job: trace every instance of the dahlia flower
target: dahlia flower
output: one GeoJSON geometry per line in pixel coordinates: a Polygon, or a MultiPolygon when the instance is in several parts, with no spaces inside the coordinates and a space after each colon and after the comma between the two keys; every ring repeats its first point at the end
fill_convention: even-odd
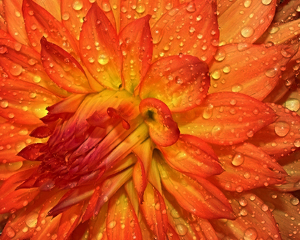
{"type": "Polygon", "coordinates": [[[298,149],[300,145],[300,94],[297,85],[300,63],[299,41],[300,29],[300,0],[275,1],[270,0],[96,0],[0,0],[0,72],[1,76],[0,107],[0,218],[1,240],[14,239],[42,240],[46,239],[137,240],[256,239],[299,239],[300,217],[299,213],[300,165],[298,149]]]}

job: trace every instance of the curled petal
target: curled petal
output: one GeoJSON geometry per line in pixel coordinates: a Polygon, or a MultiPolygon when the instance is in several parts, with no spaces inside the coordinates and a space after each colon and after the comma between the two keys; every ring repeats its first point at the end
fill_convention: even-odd
{"type": "Polygon", "coordinates": [[[174,168],[179,171],[183,173],[194,175],[205,178],[213,175],[220,174],[223,170],[221,166],[218,162],[218,158],[215,154],[212,148],[202,140],[198,138],[191,135],[180,135],[180,136],[177,142],[171,146],[167,147],[158,147],[163,154],[167,162],[174,168]]]}
{"type": "Polygon", "coordinates": [[[227,5],[227,9],[218,17],[219,26],[220,30],[220,41],[227,43],[235,43],[244,42],[253,43],[263,34],[270,24],[272,20],[275,13],[276,5],[276,0],[272,0],[268,1],[249,1],[244,4],[238,1],[236,1],[232,4],[227,5]],[[259,21],[256,19],[260,19],[259,21]],[[243,12],[243,14],[240,13],[243,12]]]}
{"type": "Polygon", "coordinates": [[[285,66],[296,52],[298,48],[296,45],[283,45],[267,47],[263,45],[256,45],[242,43],[236,44],[221,46],[218,50],[215,56],[215,60],[210,68],[211,76],[212,86],[209,90],[210,93],[225,91],[239,92],[250,96],[259,100],[263,100],[275,87],[281,79],[282,75],[281,69],[285,66]]]}
{"type": "Polygon", "coordinates": [[[157,145],[164,146],[169,146],[175,143],[178,139],[180,133],[176,122],[173,121],[171,113],[167,105],[166,105],[161,101],[157,99],[153,98],[147,98],[142,100],[139,107],[141,115],[143,116],[145,122],[149,128],[149,133],[151,138],[157,145]]]}
{"type": "Polygon", "coordinates": [[[49,77],[60,87],[70,92],[82,94],[94,91],[90,88],[87,78],[83,69],[76,59],[64,50],[58,46],[49,42],[43,37],[41,40],[41,57],[44,68],[49,77]]]}
{"type": "Polygon", "coordinates": [[[128,25],[121,31],[120,36],[121,48],[122,52],[125,57],[123,60],[123,69],[122,69],[125,85],[125,89],[133,93],[136,86],[138,86],[141,81],[145,75],[150,66],[151,61],[152,57],[152,52],[153,46],[149,23],[150,15],[148,15],[145,17],[137,20],[128,25]]]}
{"type": "Polygon", "coordinates": [[[152,28],[152,33],[154,46],[154,50],[153,54],[155,59],[163,56],[178,55],[179,53],[193,55],[208,63],[211,61],[218,45],[219,34],[216,11],[216,2],[207,0],[198,1],[194,0],[171,9],[160,18],[152,28]]]}
{"type": "Polygon", "coordinates": [[[63,47],[67,52],[75,54],[78,52],[77,47],[73,39],[69,33],[58,20],[54,18],[51,14],[32,0],[23,0],[23,14],[25,22],[25,26],[28,38],[33,48],[40,52],[41,47],[40,43],[40,39],[44,36],[51,42],[63,47]]]}
{"type": "Polygon", "coordinates": [[[259,187],[263,187],[267,185],[271,185],[283,183],[287,175],[282,167],[278,163],[262,150],[253,145],[248,143],[245,143],[236,147],[222,149],[216,151],[219,157],[221,163],[225,171],[219,175],[214,177],[215,181],[214,182],[215,185],[219,186],[228,191],[236,191],[240,192],[244,190],[248,190],[259,187]]]}
{"type": "Polygon", "coordinates": [[[260,131],[256,133],[251,141],[254,144],[258,146],[264,151],[269,154],[279,158],[290,153],[294,151],[300,147],[300,132],[299,134],[300,126],[300,116],[295,113],[288,110],[280,105],[272,104],[268,104],[275,112],[279,116],[275,122],[264,128],[260,131]]]}
{"type": "Polygon", "coordinates": [[[207,219],[225,218],[230,219],[234,218],[229,202],[219,189],[218,189],[208,181],[197,177],[197,181],[182,174],[172,169],[161,161],[158,165],[161,177],[162,182],[167,191],[171,193],[176,199],[180,206],[189,212],[194,214],[202,218],[207,219]]]}
{"type": "Polygon", "coordinates": [[[99,83],[105,87],[117,90],[122,87],[123,81],[121,77],[122,59],[122,55],[119,46],[119,39],[116,31],[103,11],[94,3],[88,12],[85,18],[85,22],[83,24],[79,43],[80,47],[81,59],[91,74],[99,83]]]}
{"type": "Polygon", "coordinates": [[[239,143],[253,136],[255,132],[275,121],[276,115],[272,109],[268,105],[246,95],[237,93],[223,92],[210,94],[200,106],[185,113],[175,114],[173,115],[174,119],[178,124],[181,133],[193,135],[203,139],[208,142],[221,145],[229,145],[239,143]]]}
{"type": "Polygon", "coordinates": [[[142,99],[149,98],[156,98],[164,102],[172,112],[182,112],[194,108],[199,105],[206,96],[209,86],[210,86],[208,72],[208,68],[207,64],[192,56],[186,55],[181,55],[177,56],[174,56],[163,58],[154,63],[149,70],[142,82],[140,88],[140,96],[142,99]]]}

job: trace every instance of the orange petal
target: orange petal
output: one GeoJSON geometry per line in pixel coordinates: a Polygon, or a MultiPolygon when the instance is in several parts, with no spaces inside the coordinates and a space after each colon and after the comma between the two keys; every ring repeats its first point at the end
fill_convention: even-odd
{"type": "Polygon", "coordinates": [[[61,13],[60,6],[62,2],[65,2],[61,0],[52,0],[51,2],[49,1],[40,0],[36,0],[34,1],[46,10],[58,20],[60,21],[61,19],[61,13]]]}
{"type": "Polygon", "coordinates": [[[157,190],[150,184],[148,184],[145,190],[144,201],[140,206],[146,221],[149,227],[153,232],[157,239],[162,240],[166,239],[166,235],[168,227],[168,218],[166,214],[165,215],[166,210],[166,206],[163,198],[157,190]]]}
{"type": "Polygon", "coordinates": [[[23,14],[25,22],[25,25],[28,37],[32,47],[39,52],[41,48],[40,40],[43,36],[47,38],[47,40],[58,45],[59,46],[63,46],[64,50],[71,54],[72,53],[76,55],[78,52],[77,47],[73,39],[60,22],[56,19],[47,11],[32,0],[23,0],[23,14]]]}
{"type": "Polygon", "coordinates": [[[269,207],[275,219],[279,229],[282,239],[298,239],[300,217],[299,216],[299,199],[292,194],[288,193],[280,193],[276,191],[268,190],[270,191],[265,191],[265,189],[258,189],[257,194],[269,207]]]}
{"type": "MultiPolygon", "coordinates": [[[[85,1],[64,0],[65,1],[61,1],[61,9],[63,24],[69,31],[73,36],[74,39],[79,40],[81,28],[83,23],[82,19],[85,17],[88,11],[91,7],[92,5],[92,1],[88,1],[84,0],[85,1]]],[[[97,0],[97,2],[100,7],[105,13],[108,18],[113,25],[115,26],[115,22],[113,14],[111,10],[111,6],[109,2],[109,0],[97,0]]]]}
{"type": "Polygon", "coordinates": [[[1,80],[2,87],[2,91],[0,92],[0,96],[2,100],[2,106],[0,110],[0,115],[5,118],[12,122],[22,124],[27,124],[32,125],[42,123],[38,118],[44,117],[47,113],[46,108],[51,105],[60,100],[50,92],[45,89],[33,84],[17,80],[5,79],[1,80]]]}
{"type": "Polygon", "coordinates": [[[132,93],[137,85],[138,86],[148,70],[149,69],[152,57],[152,53],[153,47],[150,29],[149,23],[150,15],[148,15],[145,17],[137,20],[131,23],[124,28],[121,32],[119,38],[120,38],[122,54],[124,56],[122,73],[124,78],[125,85],[125,89],[132,93]]]}
{"type": "Polygon", "coordinates": [[[197,107],[206,96],[210,84],[209,82],[208,69],[207,64],[192,56],[186,55],[181,55],[177,56],[174,56],[163,58],[154,63],[149,70],[142,82],[140,88],[140,95],[141,99],[150,98],[156,98],[164,102],[172,112],[182,112],[197,107]]]}
{"type": "Polygon", "coordinates": [[[174,168],[180,172],[205,178],[213,175],[220,174],[223,170],[221,166],[218,162],[218,158],[215,154],[212,148],[201,139],[191,135],[180,135],[179,139],[174,145],[167,147],[158,147],[164,156],[166,161],[174,168]]]}
{"type": "Polygon", "coordinates": [[[202,218],[207,219],[226,218],[230,219],[234,218],[230,205],[225,196],[213,185],[209,181],[197,177],[197,181],[178,172],[169,167],[169,166],[161,161],[158,165],[161,177],[162,182],[167,191],[171,193],[176,199],[182,208],[202,218]]]}
{"type": "Polygon", "coordinates": [[[119,40],[116,31],[103,11],[94,3],[86,15],[82,28],[80,39],[80,48],[82,61],[92,75],[99,83],[105,87],[117,90],[122,86],[121,70],[122,66],[122,56],[119,45],[119,40]]]}
{"type": "Polygon", "coordinates": [[[157,99],[153,98],[147,98],[142,100],[139,108],[142,115],[146,124],[148,125],[149,129],[149,134],[152,140],[157,144],[161,146],[169,146],[175,143],[178,139],[180,133],[176,122],[173,121],[171,113],[167,105],[161,101],[157,99]]]}
{"type": "Polygon", "coordinates": [[[231,204],[235,212],[238,216],[236,220],[222,220],[214,221],[213,225],[216,231],[222,233],[221,238],[227,236],[231,238],[236,237],[233,239],[268,239],[270,236],[281,239],[280,236],[277,225],[271,211],[268,207],[259,197],[254,194],[248,193],[240,195],[230,195],[231,204]]]}
{"type": "Polygon", "coordinates": [[[146,188],[148,181],[147,182],[147,177],[144,166],[141,160],[138,157],[138,160],[134,166],[133,171],[133,176],[132,176],[135,188],[138,193],[139,198],[140,202],[143,202],[145,188],[146,188]]]}
{"type": "Polygon", "coordinates": [[[58,46],[49,42],[43,37],[41,40],[41,57],[44,68],[49,77],[60,87],[70,92],[82,94],[91,92],[93,91],[90,87],[88,80],[83,69],[76,59],[74,58],[68,53],[58,46]]]}
{"type": "Polygon", "coordinates": [[[18,41],[20,43],[27,45],[29,44],[25,27],[24,20],[22,14],[22,4],[23,0],[3,0],[4,5],[5,15],[6,18],[8,31],[12,37],[18,41]]]}
{"type": "Polygon", "coordinates": [[[137,217],[128,198],[125,191],[121,189],[113,196],[109,202],[108,209],[108,213],[107,218],[106,225],[108,240],[120,239],[121,240],[127,240],[132,238],[138,240],[142,240],[142,236],[137,217]]]}
{"type": "Polygon", "coordinates": [[[299,19],[279,25],[277,24],[279,23],[272,23],[268,29],[261,37],[258,41],[260,43],[264,43],[271,42],[277,45],[279,44],[286,43],[293,39],[298,39],[297,35],[299,35],[300,33],[300,26],[299,28],[300,23],[300,19],[299,19]]]}
{"type": "Polygon", "coordinates": [[[117,28],[121,30],[133,21],[140,18],[144,17],[147,15],[151,15],[150,25],[153,26],[153,24],[161,18],[161,16],[169,10],[176,7],[180,5],[180,0],[159,0],[151,1],[129,2],[126,0],[117,1],[115,0],[110,0],[111,4],[114,8],[113,9],[117,23],[117,28]]]}
{"type": "Polygon", "coordinates": [[[90,218],[99,214],[101,208],[109,199],[113,197],[116,192],[125,184],[125,182],[129,180],[132,175],[132,168],[128,168],[128,169],[114,176],[107,179],[99,186],[95,190],[89,201],[89,204],[83,216],[83,221],[84,221],[90,218]]]}
{"type": "Polygon", "coordinates": [[[209,94],[201,106],[183,114],[173,114],[174,119],[178,124],[181,134],[188,134],[196,136],[203,139],[207,142],[222,145],[229,145],[239,143],[253,136],[255,132],[275,121],[276,115],[272,109],[267,105],[255,99],[243,94],[226,92],[209,94]]]}
{"type": "Polygon", "coordinates": [[[77,204],[68,209],[63,212],[60,219],[59,226],[57,231],[58,239],[68,239],[74,230],[78,225],[80,223],[82,212],[83,207],[83,203],[79,203],[81,204],[77,204]]]}
{"type": "Polygon", "coordinates": [[[153,55],[155,60],[163,56],[178,55],[179,53],[193,55],[208,63],[211,61],[218,45],[219,33],[216,12],[216,6],[215,1],[204,0],[202,1],[192,1],[190,2],[171,9],[158,20],[151,30],[152,32],[154,47],[153,55]]]}
{"type": "Polygon", "coordinates": [[[31,169],[36,167],[40,164],[39,162],[25,161],[19,161],[17,162],[13,162],[2,164],[0,164],[0,180],[2,180],[2,181],[7,179],[13,175],[19,172],[31,169]]]}
{"type": "Polygon", "coordinates": [[[261,1],[247,1],[243,3],[236,1],[225,10],[218,18],[219,25],[220,31],[220,41],[226,43],[235,43],[244,42],[253,43],[263,34],[270,24],[274,16],[276,7],[276,0],[265,0],[261,1]]]}
{"type": "Polygon", "coordinates": [[[258,146],[264,151],[269,154],[275,156],[273,157],[279,158],[290,153],[300,147],[300,132],[299,134],[300,126],[300,116],[293,112],[291,112],[287,109],[279,105],[273,104],[268,104],[275,112],[279,116],[275,122],[264,128],[260,131],[256,133],[251,141],[254,144],[258,146]]]}
{"type": "Polygon", "coordinates": [[[239,43],[241,44],[226,45],[219,48],[215,56],[215,60],[210,68],[211,76],[211,83],[212,87],[209,90],[210,93],[225,91],[229,91],[243,93],[259,100],[262,100],[273,90],[280,80],[281,76],[281,68],[286,65],[291,58],[297,51],[297,46],[282,45],[269,47],[262,45],[256,45],[239,43]],[[243,78],[239,77],[243,75],[243,78]]]}
{"type": "Polygon", "coordinates": [[[103,240],[107,240],[107,233],[106,224],[107,212],[108,204],[104,204],[99,213],[97,216],[98,217],[93,218],[88,222],[86,223],[89,223],[89,238],[87,239],[103,240]]]}
{"type": "Polygon", "coordinates": [[[243,144],[235,147],[225,149],[217,150],[216,151],[219,157],[221,164],[225,171],[219,175],[214,177],[215,181],[214,180],[215,185],[219,186],[228,191],[235,191],[240,192],[245,190],[249,190],[254,188],[267,186],[277,184],[283,183],[285,180],[286,174],[283,168],[273,159],[267,154],[263,151],[253,145],[248,143],[243,144]]]}
{"type": "Polygon", "coordinates": [[[27,46],[21,44],[14,40],[7,38],[0,39],[0,47],[3,52],[0,56],[0,63],[3,72],[3,76],[7,76],[12,79],[20,80],[38,85],[47,89],[57,95],[64,97],[69,95],[67,91],[64,90],[59,87],[53,82],[49,78],[45,72],[40,60],[40,55],[33,49],[27,46]]]}

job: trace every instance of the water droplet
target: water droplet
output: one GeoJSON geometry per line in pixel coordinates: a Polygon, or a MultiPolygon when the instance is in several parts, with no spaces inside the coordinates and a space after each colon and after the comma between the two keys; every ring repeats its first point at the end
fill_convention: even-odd
{"type": "Polygon", "coordinates": [[[107,227],[111,229],[115,227],[116,225],[116,221],[112,221],[108,223],[107,227]]]}
{"type": "Polygon", "coordinates": [[[252,4],[251,0],[246,0],[244,3],[244,7],[248,8],[249,6],[250,8],[251,2],[252,4]]]}
{"type": "Polygon", "coordinates": [[[215,71],[211,73],[212,78],[215,80],[216,80],[220,79],[221,75],[221,71],[219,70],[215,70],[215,71]]]}
{"type": "Polygon", "coordinates": [[[18,161],[20,162],[9,163],[6,165],[6,169],[9,171],[13,172],[18,170],[23,166],[23,162],[22,161],[18,161]]]}
{"type": "Polygon", "coordinates": [[[254,29],[251,27],[244,27],[241,31],[241,35],[246,38],[248,38],[252,36],[254,32],[254,29]]]}
{"type": "Polygon", "coordinates": [[[4,100],[2,101],[1,102],[0,106],[3,108],[7,108],[9,103],[7,102],[9,101],[4,100]]]}
{"type": "Polygon", "coordinates": [[[155,28],[153,32],[153,37],[152,35],[153,39],[153,44],[157,44],[161,41],[163,34],[163,30],[159,28],[155,28]]]}
{"type": "Polygon", "coordinates": [[[243,196],[239,201],[240,206],[245,207],[248,203],[248,202],[243,196]]]}
{"type": "Polygon", "coordinates": [[[276,76],[278,71],[276,70],[278,69],[270,69],[266,71],[265,74],[266,76],[272,78],[276,76]]]}
{"type": "Polygon", "coordinates": [[[171,212],[171,216],[176,219],[179,218],[180,218],[180,216],[177,210],[176,209],[172,209],[171,212]]]}
{"type": "Polygon", "coordinates": [[[298,99],[296,99],[290,98],[292,99],[288,99],[285,103],[284,106],[291,111],[298,111],[300,107],[300,103],[298,99]]]}
{"type": "Polygon", "coordinates": [[[299,199],[295,197],[292,197],[290,200],[291,204],[295,206],[297,206],[299,203],[299,199]]]}
{"type": "Polygon", "coordinates": [[[245,230],[244,237],[243,239],[246,240],[256,240],[258,236],[257,230],[254,228],[249,228],[245,230]]]}
{"type": "Polygon", "coordinates": [[[271,0],[262,0],[262,4],[264,5],[268,5],[273,1],[271,0]]]}
{"type": "Polygon", "coordinates": [[[39,83],[41,81],[41,77],[36,75],[37,76],[34,76],[33,80],[35,83],[39,83]]]}
{"type": "Polygon", "coordinates": [[[66,21],[68,20],[70,16],[68,12],[66,12],[62,14],[62,19],[66,21]]]}
{"type": "Polygon", "coordinates": [[[83,4],[81,0],[77,0],[76,2],[75,0],[72,6],[74,10],[78,11],[82,9],[83,8],[83,4]]]}
{"type": "Polygon", "coordinates": [[[212,117],[213,111],[213,105],[209,105],[208,107],[204,109],[203,114],[204,115],[202,115],[204,119],[208,119],[212,117]]]}
{"type": "Polygon", "coordinates": [[[111,11],[111,7],[109,3],[107,3],[103,2],[102,4],[102,8],[104,12],[107,12],[111,11]]]}
{"type": "Polygon", "coordinates": [[[223,70],[224,73],[229,73],[231,70],[230,65],[229,67],[228,65],[224,67],[223,70]]]}
{"type": "Polygon", "coordinates": [[[137,3],[136,12],[141,14],[145,12],[145,8],[146,9],[144,4],[143,3],[139,3],[138,5],[137,3]]]}
{"type": "Polygon", "coordinates": [[[242,90],[242,86],[240,85],[233,85],[232,88],[232,92],[240,92],[242,90]]]}
{"type": "Polygon", "coordinates": [[[38,213],[35,213],[33,212],[31,213],[26,217],[25,222],[27,226],[31,228],[35,227],[37,223],[38,213]]]}
{"type": "Polygon", "coordinates": [[[290,129],[290,125],[286,122],[277,122],[275,126],[275,132],[279,137],[283,137],[287,135],[290,129]]]}
{"type": "Polygon", "coordinates": [[[0,46],[0,54],[3,54],[7,52],[9,50],[4,46],[0,46]]]}
{"type": "Polygon", "coordinates": [[[235,155],[232,160],[232,165],[235,166],[239,166],[243,164],[244,160],[244,155],[240,153],[239,153],[235,154],[235,155]]]}
{"type": "Polygon", "coordinates": [[[98,58],[98,62],[102,65],[106,65],[109,61],[109,59],[105,54],[101,54],[98,58]]]}
{"type": "Polygon", "coordinates": [[[183,236],[186,235],[186,234],[188,230],[188,229],[185,225],[181,224],[177,224],[175,228],[176,232],[179,236],[183,236]]]}
{"type": "Polygon", "coordinates": [[[219,49],[216,53],[214,57],[216,61],[223,61],[225,59],[226,55],[225,51],[223,49],[219,49]]]}
{"type": "Polygon", "coordinates": [[[13,238],[15,235],[16,234],[13,228],[11,227],[7,227],[6,230],[6,235],[11,238],[13,238]]]}
{"type": "Polygon", "coordinates": [[[221,133],[223,128],[222,127],[221,125],[215,125],[212,130],[212,134],[214,137],[218,137],[221,133]]]}
{"type": "Polygon", "coordinates": [[[18,76],[22,73],[23,69],[21,65],[17,64],[13,64],[10,69],[10,73],[14,76],[18,76]]]}
{"type": "Polygon", "coordinates": [[[190,2],[186,8],[187,12],[192,13],[196,11],[196,6],[194,2],[190,2]]]}

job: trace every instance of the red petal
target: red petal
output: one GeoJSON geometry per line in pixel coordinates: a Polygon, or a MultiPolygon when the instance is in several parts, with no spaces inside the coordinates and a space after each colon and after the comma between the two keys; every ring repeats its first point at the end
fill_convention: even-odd
{"type": "Polygon", "coordinates": [[[237,220],[230,220],[226,221],[220,220],[212,222],[214,227],[217,232],[221,232],[223,237],[227,236],[236,237],[233,239],[267,239],[271,236],[280,239],[280,234],[278,230],[277,224],[270,210],[266,204],[254,194],[248,193],[240,195],[231,195],[230,199],[234,210],[238,215],[237,220]]]}
{"type": "Polygon", "coordinates": [[[125,89],[132,93],[137,85],[138,86],[148,70],[149,69],[152,57],[153,46],[149,23],[150,15],[148,15],[145,17],[137,20],[131,23],[124,28],[121,32],[119,38],[120,38],[122,54],[125,56],[123,62],[123,69],[122,69],[125,85],[125,89]]]}
{"type": "Polygon", "coordinates": [[[56,19],[47,11],[43,8],[31,0],[23,0],[23,15],[24,17],[26,30],[31,46],[39,52],[41,48],[40,40],[43,36],[47,38],[47,40],[53,43],[63,47],[68,53],[72,53],[77,54],[78,50],[76,45],[70,34],[66,30],[60,22],[56,19]]]}
{"type": "Polygon", "coordinates": [[[1,79],[2,89],[0,96],[2,100],[2,106],[0,110],[0,115],[5,118],[12,122],[23,124],[28,124],[32,125],[42,123],[38,118],[44,117],[47,113],[46,108],[51,105],[60,100],[50,92],[45,89],[34,84],[29,83],[17,80],[5,79],[1,79]]]}
{"type": "MultiPolygon", "coordinates": [[[[61,1],[61,8],[63,24],[69,31],[73,36],[74,39],[79,40],[80,34],[81,29],[83,21],[82,20],[86,15],[88,11],[92,5],[91,2],[93,1],[88,1],[84,0],[84,1],[77,2],[73,0],[65,0],[61,1]]],[[[103,10],[110,21],[114,26],[115,24],[115,20],[113,14],[111,10],[111,6],[108,0],[103,0],[99,1],[99,0],[97,2],[102,10],[103,10]]]]}
{"type": "Polygon", "coordinates": [[[145,194],[144,201],[140,206],[146,221],[148,225],[153,232],[157,239],[162,240],[166,239],[166,235],[168,227],[168,218],[166,214],[165,215],[166,210],[166,206],[163,198],[157,190],[150,184],[148,184],[145,190],[145,194]]]}
{"type": "Polygon", "coordinates": [[[108,208],[108,212],[106,225],[108,240],[113,240],[117,239],[122,240],[127,240],[132,238],[138,240],[142,240],[141,229],[140,231],[139,223],[137,217],[127,196],[124,190],[119,190],[112,198],[109,202],[108,208]]]}
{"type": "Polygon", "coordinates": [[[190,2],[171,9],[159,19],[159,21],[155,24],[151,30],[152,32],[154,47],[154,51],[153,53],[155,59],[163,56],[178,55],[179,53],[193,55],[208,63],[211,61],[218,45],[219,34],[216,11],[216,5],[215,1],[203,0],[201,1],[192,1],[190,2]]]}
{"type": "Polygon", "coordinates": [[[240,192],[245,190],[249,190],[254,188],[267,186],[277,184],[283,183],[285,180],[286,174],[283,168],[273,159],[267,154],[258,148],[253,145],[248,143],[245,143],[237,147],[234,147],[225,149],[217,150],[216,151],[219,157],[221,163],[225,171],[218,176],[215,176],[215,185],[219,186],[228,191],[235,191],[240,192]]]}
{"type": "Polygon", "coordinates": [[[40,143],[35,143],[37,144],[32,144],[28,146],[21,150],[18,154],[18,156],[20,156],[28,160],[34,160],[42,154],[40,151],[40,149],[47,145],[46,144],[40,143]]]}
{"type": "Polygon", "coordinates": [[[68,53],[58,46],[49,42],[43,37],[41,40],[41,57],[44,68],[49,77],[60,87],[70,92],[82,94],[91,92],[93,91],[90,87],[88,80],[83,69],[76,59],[74,58],[68,53]]]}
{"type": "Polygon", "coordinates": [[[82,28],[80,39],[80,48],[82,61],[92,75],[99,83],[105,87],[117,90],[121,87],[122,83],[121,73],[122,63],[122,56],[119,45],[119,40],[116,31],[102,10],[94,3],[86,16],[82,28]]]}
{"type": "Polygon", "coordinates": [[[287,109],[279,105],[273,104],[268,104],[275,112],[279,117],[276,121],[255,134],[251,142],[258,146],[267,153],[276,157],[279,158],[290,153],[291,152],[296,150],[296,148],[300,147],[300,132],[299,134],[300,126],[300,116],[295,113],[296,112],[291,112],[287,109]]]}
{"type": "Polygon", "coordinates": [[[231,5],[218,17],[218,21],[220,30],[220,41],[228,43],[235,43],[244,42],[253,43],[263,34],[270,24],[272,20],[275,13],[276,5],[276,0],[272,0],[270,1],[249,1],[244,4],[238,1],[236,1],[231,5]]]}
{"type": "Polygon", "coordinates": [[[276,115],[272,109],[267,105],[257,100],[246,95],[237,93],[222,92],[220,93],[215,93],[208,95],[201,107],[196,108],[186,113],[173,115],[174,119],[178,124],[181,133],[193,135],[201,138],[208,142],[223,145],[229,145],[239,143],[253,136],[255,132],[275,121],[276,115]]]}
{"type": "Polygon", "coordinates": [[[226,45],[219,48],[215,56],[215,60],[210,68],[211,76],[211,83],[212,87],[209,89],[209,93],[228,91],[243,93],[259,100],[262,100],[273,90],[280,80],[282,72],[281,73],[281,68],[286,65],[291,58],[297,51],[297,46],[282,45],[269,47],[262,45],[256,45],[239,43],[241,44],[226,45]],[[239,77],[243,75],[243,78],[239,77]]]}
{"type": "Polygon", "coordinates": [[[210,86],[208,72],[208,68],[206,64],[195,57],[187,55],[180,55],[160,59],[152,65],[142,82],[140,88],[140,95],[141,99],[150,98],[156,98],[164,102],[172,112],[182,112],[194,108],[199,105],[206,96],[209,86],[210,86]]]}
{"type": "Polygon", "coordinates": [[[40,55],[33,49],[29,47],[23,45],[14,40],[6,38],[7,39],[0,39],[0,49],[5,52],[2,54],[0,54],[0,65],[2,66],[3,76],[7,76],[12,79],[20,80],[38,85],[47,89],[57,95],[64,97],[70,94],[64,90],[60,88],[53,82],[49,78],[45,72],[40,60],[40,55]]]}
{"type": "Polygon", "coordinates": [[[6,17],[8,31],[10,34],[12,36],[20,43],[27,45],[29,42],[27,37],[26,30],[24,24],[24,20],[21,14],[22,12],[22,0],[3,0],[4,7],[5,13],[5,19],[6,17]]]}
{"type": "Polygon", "coordinates": [[[41,126],[39,127],[34,129],[30,134],[31,137],[38,138],[44,138],[48,137],[52,134],[52,130],[46,126],[41,126]]]}
{"type": "Polygon", "coordinates": [[[208,181],[197,177],[197,181],[178,172],[172,169],[166,164],[161,161],[158,165],[159,170],[161,175],[161,179],[163,184],[167,190],[169,192],[174,196],[181,207],[189,212],[194,214],[202,218],[207,219],[225,218],[230,219],[234,218],[230,205],[227,200],[225,196],[213,185],[208,181]]]}
{"type": "Polygon", "coordinates": [[[180,133],[176,122],[173,121],[171,113],[167,105],[157,99],[153,98],[147,98],[142,100],[139,108],[142,115],[146,124],[148,125],[149,129],[149,133],[152,140],[157,144],[161,146],[169,146],[175,143],[178,139],[180,133]]]}
{"type": "Polygon", "coordinates": [[[202,140],[198,138],[191,135],[180,135],[178,141],[173,145],[169,147],[158,147],[163,154],[167,162],[174,168],[180,172],[193,175],[196,175],[200,177],[206,178],[213,175],[220,174],[223,170],[221,166],[218,162],[218,158],[215,154],[212,148],[202,140]]]}

